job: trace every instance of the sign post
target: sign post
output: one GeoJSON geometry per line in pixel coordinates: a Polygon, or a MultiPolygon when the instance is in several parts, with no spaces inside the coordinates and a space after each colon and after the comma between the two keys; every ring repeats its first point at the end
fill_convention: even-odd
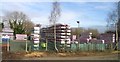
{"type": "Polygon", "coordinates": [[[26,53],[27,51],[27,39],[26,41],[26,53]]]}
{"type": "Polygon", "coordinates": [[[7,50],[9,53],[9,40],[7,40],[7,50]]]}
{"type": "Polygon", "coordinates": [[[27,43],[27,35],[25,35],[24,39],[26,42],[26,52],[28,52],[27,49],[28,44],[27,43]]]}

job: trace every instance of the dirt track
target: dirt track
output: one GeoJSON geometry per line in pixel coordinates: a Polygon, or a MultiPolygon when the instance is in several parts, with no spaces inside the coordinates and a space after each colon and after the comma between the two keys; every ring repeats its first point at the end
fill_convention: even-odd
{"type": "MultiPolygon", "coordinates": [[[[58,54],[60,53],[51,54],[44,56],[44,54],[41,56],[37,56],[39,55],[31,57],[26,57],[24,56],[28,54],[24,53],[7,53],[9,54],[5,54],[4,59],[8,60],[12,60],[10,59],[15,60],[118,60],[118,58],[120,55],[120,53],[118,57],[118,54],[114,53],[114,54],[107,53],[109,54],[104,53],[100,53],[94,54],[96,53],[91,53],[87,54],[89,53],[83,53],[85,54],[81,53],[76,55],[75,53],[76,56],[72,55],[72,54],[68,56],[69,55],[63,56],[65,54],[62,54],[62,56],[58,54]],[[5,57],[6,56],[8,57],[5,57]]],[[[39,51],[38,54],[40,54],[39,51]]]]}
{"type": "Polygon", "coordinates": [[[93,56],[79,57],[48,57],[36,58],[32,58],[22,59],[25,60],[118,60],[118,55],[117,54],[113,54],[113,55],[99,56],[93,56]]]}

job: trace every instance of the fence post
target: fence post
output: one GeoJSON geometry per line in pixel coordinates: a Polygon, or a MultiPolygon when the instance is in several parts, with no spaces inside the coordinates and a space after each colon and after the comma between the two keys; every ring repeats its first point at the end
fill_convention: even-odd
{"type": "Polygon", "coordinates": [[[27,39],[26,42],[26,52],[28,52],[27,49],[27,39]]]}
{"type": "Polygon", "coordinates": [[[10,47],[9,42],[9,38],[7,41],[7,50],[9,53],[9,45],[10,47]]]}

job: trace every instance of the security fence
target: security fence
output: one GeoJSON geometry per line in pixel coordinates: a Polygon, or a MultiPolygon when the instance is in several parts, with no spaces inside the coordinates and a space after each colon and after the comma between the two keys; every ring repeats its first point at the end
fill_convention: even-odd
{"type": "Polygon", "coordinates": [[[106,44],[95,44],[89,43],[86,43],[82,44],[71,44],[71,51],[104,51],[106,48],[106,44]],[[78,48],[78,46],[79,46],[79,47],[78,48]]]}
{"type": "MultiPolygon", "coordinates": [[[[111,46],[110,42],[109,44],[97,43],[86,43],[78,44],[72,43],[71,42],[70,47],[64,46],[66,45],[61,45],[60,42],[57,42],[57,47],[59,50],[72,51],[100,51],[111,50],[111,46]]],[[[26,50],[26,42],[24,41],[10,41],[10,51],[13,52],[25,52],[26,50]]],[[[39,51],[47,51],[45,50],[50,51],[55,51],[54,42],[48,42],[48,44],[47,44],[44,42],[40,42],[39,46],[40,44],[39,51]],[[47,46],[47,50],[46,48],[47,46]]],[[[28,41],[27,43],[28,47],[27,45],[27,51],[35,51],[33,50],[33,46],[32,42],[28,41]]],[[[115,45],[113,44],[112,44],[113,47],[115,45]]]]}
{"type": "MultiPolygon", "coordinates": [[[[26,50],[26,42],[24,41],[10,41],[10,52],[25,52],[26,50]]],[[[28,44],[27,49],[29,52],[31,48],[31,44],[28,40],[27,42],[27,46],[28,44]]]]}

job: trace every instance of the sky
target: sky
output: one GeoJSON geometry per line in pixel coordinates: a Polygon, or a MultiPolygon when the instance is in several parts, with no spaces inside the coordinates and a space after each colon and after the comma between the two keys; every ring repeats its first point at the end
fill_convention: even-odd
{"type": "MultiPolygon", "coordinates": [[[[106,19],[109,12],[114,8],[114,4],[113,0],[111,0],[111,2],[107,1],[109,2],[98,2],[94,0],[91,0],[95,2],[91,2],[88,1],[84,2],[69,2],[65,1],[64,3],[64,1],[60,2],[61,15],[60,19],[57,23],[67,24],[71,26],[72,27],[76,27],[78,26],[76,21],[80,21],[80,27],[84,27],[97,26],[106,26],[107,22],[106,24],[106,19]]],[[[52,10],[52,2],[32,2],[34,1],[30,2],[19,2],[19,0],[18,1],[17,3],[15,0],[14,0],[11,2],[9,2],[9,0],[7,2],[4,0],[1,1],[3,2],[0,2],[0,16],[4,16],[5,14],[5,12],[10,11],[20,11],[26,14],[31,20],[32,21],[36,24],[41,24],[42,26],[46,26],[50,24],[49,21],[48,17],[49,17],[52,10]]],[[[22,1],[24,0],[20,0],[22,1]]],[[[36,1],[38,0],[34,0],[36,1]]]]}

